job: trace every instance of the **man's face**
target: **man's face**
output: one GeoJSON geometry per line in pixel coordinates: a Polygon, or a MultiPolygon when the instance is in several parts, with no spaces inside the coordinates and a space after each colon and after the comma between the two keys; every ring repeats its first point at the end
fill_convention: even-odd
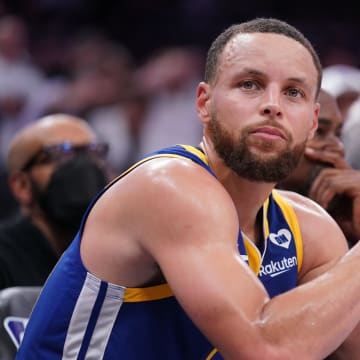
{"type": "Polygon", "coordinates": [[[36,137],[34,135],[34,140],[29,148],[29,152],[23,165],[30,162],[32,158],[37,157],[34,162],[28,170],[28,172],[33,178],[38,185],[40,190],[45,190],[53,173],[60,163],[64,162],[72,153],[72,151],[68,151],[66,147],[62,148],[61,144],[69,144],[69,147],[74,148],[94,143],[96,139],[91,130],[78,123],[72,122],[56,122],[46,126],[43,126],[36,137]]]}
{"type": "Polygon", "coordinates": [[[320,110],[318,122],[318,127],[316,131],[313,139],[309,140],[308,145],[313,147],[325,149],[330,147],[334,149],[340,151],[341,146],[340,139],[343,122],[339,108],[337,103],[335,99],[329,95],[321,91],[319,96],[320,110]]]}
{"type": "Polygon", "coordinates": [[[65,119],[57,118],[54,120],[50,119],[46,119],[34,127],[18,144],[18,153],[23,155],[13,160],[21,170],[19,175],[29,179],[29,195],[25,197],[18,196],[20,204],[29,215],[44,218],[45,214],[40,200],[45,196],[48,191],[53,176],[61,166],[73,158],[77,154],[82,154],[103,162],[100,165],[106,166],[103,158],[106,154],[106,150],[99,148],[95,135],[89,126],[82,122],[65,119]]]}
{"type": "Polygon", "coordinates": [[[205,122],[205,135],[213,144],[218,154],[229,167],[241,176],[255,181],[276,182],[285,177],[296,165],[304,149],[306,142],[316,128],[318,107],[314,100],[317,87],[317,72],[310,53],[299,43],[282,35],[257,33],[236,35],[226,46],[221,56],[217,77],[209,87],[209,115],[205,122]]]}
{"type": "Polygon", "coordinates": [[[51,211],[50,206],[53,210],[61,205],[55,205],[66,202],[69,206],[73,203],[74,206],[81,201],[83,203],[87,202],[107,182],[106,156],[108,148],[107,144],[90,142],[79,144],[75,144],[68,141],[57,144],[49,145],[44,147],[32,157],[23,169],[28,176],[30,181],[33,205],[45,211],[43,215],[48,215],[51,211]]]}

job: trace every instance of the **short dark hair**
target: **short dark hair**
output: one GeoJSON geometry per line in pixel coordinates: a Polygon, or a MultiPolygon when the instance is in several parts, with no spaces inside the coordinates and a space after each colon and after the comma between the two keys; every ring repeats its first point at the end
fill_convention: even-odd
{"type": "Polygon", "coordinates": [[[318,55],[309,40],[297,29],[284,21],[273,18],[257,18],[246,22],[232,25],[223,31],[213,42],[208,50],[205,68],[205,81],[209,83],[213,82],[215,79],[217,74],[219,58],[224,48],[231,39],[238,34],[243,33],[274,33],[283,35],[293,39],[303,45],[308,50],[312,57],[313,61],[318,73],[317,88],[316,97],[318,94],[321,86],[322,76],[322,66],[318,55]]]}

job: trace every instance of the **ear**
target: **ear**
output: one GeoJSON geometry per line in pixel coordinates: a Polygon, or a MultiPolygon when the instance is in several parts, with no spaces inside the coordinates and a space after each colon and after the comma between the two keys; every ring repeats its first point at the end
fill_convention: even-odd
{"type": "Polygon", "coordinates": [[[202,123],[207,123],[210,117],[210,85],[204,82],[200,82],[197,89],[197,99],[196,103],[197,109],[197,113],[202,123]]]}
{"type": "Polygon", "coordinates": [[[318,118],[320,109],[320,105],[319,103],[315,103],[314,111],[314,115],[312,121],[311,127],[307,139],[310,140],[313,138],[318,126],[318,118]]]}
{"type": "Polygon", "coordinates": [[[18,172],[9,176],[9,186],[15,198],[19,203],[22,206],[27,206],[31,204],[32,200],[32,195],[31,182],[28,174],[24,172],[18,172]]]}

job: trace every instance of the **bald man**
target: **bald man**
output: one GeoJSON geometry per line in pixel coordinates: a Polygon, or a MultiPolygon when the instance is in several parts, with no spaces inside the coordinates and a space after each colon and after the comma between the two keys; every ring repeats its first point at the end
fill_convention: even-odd
{"type": "Polygon", "coordinates": [[[354,170],[347,162],[344,157],[344,146],[340,138],[343,121],[340,110],[335,97],[323,89],[321,89],[318,100],[320,104],[320,110],[318,122],[318,127],[314,137],[307,142],[307,146],[305,152],[298,165],[291,175],[278,185],[283,189],[292,190],[309,197],[324,207],[333,217],[337,222],[345,234],[349,244],[351,247],[360,237],[360,171],[354,170]]]}
{"type": "Polygon", "coordinates": [[[104,187],[109,179],[105,160],[107,145],[97,142],[95,133],[83,119],[63,114],[53,114],[40,119],[19,131],[10,144],[7,161],[10,188],[19,204],[21,215],[18,219],[0,227],[0,288],[15,286],[39,286],[43,284],[58,259],[73,238],[80,223],[82,215],[93,196],[104,187]]]}

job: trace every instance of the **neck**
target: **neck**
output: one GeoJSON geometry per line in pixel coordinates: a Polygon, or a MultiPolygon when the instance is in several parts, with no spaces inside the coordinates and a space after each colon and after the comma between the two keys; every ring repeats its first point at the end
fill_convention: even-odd
{"type": "Polygon", "coordinates": [[[250,237],[257,238],[258,231],[257,216],[263,204],[268,197],[275,186],[275,183],[269,183],[253,181],[240,176],[225,165],[223,161],[218,155],[212,145],[204,138],[201,146],[207,157],[209,165],[214,172],[217,178],[227,191],[231,197],[237,210],[240,228],[250,237]]]}

